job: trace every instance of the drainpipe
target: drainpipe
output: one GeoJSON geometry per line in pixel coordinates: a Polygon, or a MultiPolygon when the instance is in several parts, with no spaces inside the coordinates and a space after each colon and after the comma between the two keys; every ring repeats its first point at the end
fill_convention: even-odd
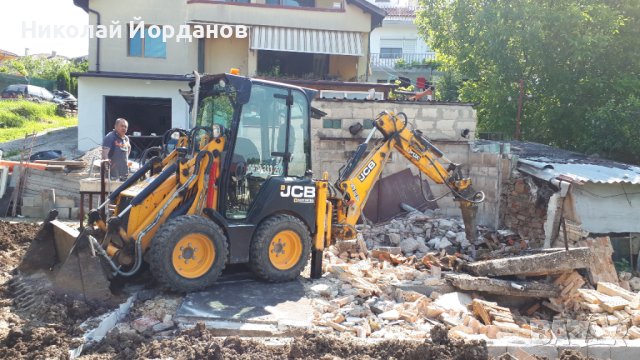
{"type": "MultiPolygon", "coordinates": [[[[96,72],[100,72],[100,38],[96,36],[96,72]]],[[[97,19],[97,25],[101,25],[101,17],[100,13],[87,7],[86,10],[90,13],[92,13],[96,15],[97,19]]]]}
{"type": "Polygon", "coordinates": [[[365,78],[365,82],[367,82],[369,81],[370,61],[370,51],[371,47],[370,45],[371,31],[373,31],[373,28],[372,30],[368,32],[367,37],[368,35],[368,41],[367,46],[368,48],[367,53],[367,57],[365,78]]]}

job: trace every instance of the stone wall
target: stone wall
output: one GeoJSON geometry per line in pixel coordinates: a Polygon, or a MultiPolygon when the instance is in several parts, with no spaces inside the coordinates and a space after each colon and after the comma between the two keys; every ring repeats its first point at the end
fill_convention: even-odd
{"type": "MultiPolygon", "coordinates": [[[[406,113],[410,122],[415,128],[420,130],[438,147],[444,152],[446,158],[463,166],[462,173],[471,178],[475,189],[484,191],[488,198],[480,205],[478,219],[480,224],[495,228],[498,224],[499,198],[501,178],[509,175],[502,169],[509,168],[509,160],[503,160],[501,153],[478,152],[471,147],[471,141],[474,137],[476,125],[476,110],[469,104],[430,103],[371,101],[340,101],[323,99],[313,101],[313,106],[327,113],[323,119],[313,119],[311,131],[312,141],[312,169],[318,178],[326,170],[332,182],[336,180],[340,169],[351,156],[359,144],[364,141],[370,130],[366,129],[354,136],[348,131],[349,127],[357,123],[364,124],[366,120],[372,120],[376,115],[385,110],[406,113]],[[327,128],[323,126],[325,120],[338,120],[339,128],[327,128]],[[465,128],[469,130],[469,138],[464,138],[461,134],[465,128]]],[[[417,169],[407,160],[397,153],[393,153],[381,176],[387,176],[407,168],[417,175],[417,169]]],[[[436,202],[445,216],[460,216],[459,205],[453,201],[453,196],[449,195],[436,202]]],[[[430,182],[431,191],[436,199],[450,191],[447,187],[430,182]]]]}

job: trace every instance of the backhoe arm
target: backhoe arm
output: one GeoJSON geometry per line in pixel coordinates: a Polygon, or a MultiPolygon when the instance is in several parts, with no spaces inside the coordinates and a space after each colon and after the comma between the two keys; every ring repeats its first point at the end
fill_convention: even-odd
{"type": "Polygon", "coordinates": [[[475,242],[475,232],[476,226],[475,215],[478,203],[484,200],[484,193],[473,191],[470,179],[463,177],[460,173],[458,165],[448,160],[440,150],[426,139],[419,130],[410,130],[407,125],[407,117],[402,113],[396,114],[383,112],[376,119],[374,123],[376,130],[381,132],[383,138],[368,155],[364,156],[364,150],[371,139],[371,133],[364,143],[360,145],[354,156],[348,163],[336,184],[340,193],[333,199],[336,207],[337,219],[333,226],[332,233],[333,240],[346,240],[355,238],[355,225],[360,216],[373,187],[379,178],[391,152],[395,150],[404,156],[422,172],[437,184],[445,184],[453,194],[456,201],[460,202],[467,238],[471,243],[475,242]]]}

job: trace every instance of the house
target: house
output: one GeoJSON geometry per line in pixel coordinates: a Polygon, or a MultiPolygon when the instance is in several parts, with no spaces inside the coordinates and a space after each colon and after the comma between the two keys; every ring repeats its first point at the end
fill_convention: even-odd
{"type": "Polygon", "coordinates": [[[380,82],[385,83],[403,77],[408,79],[415,86],[419,77],[429,81],[433,76],[433,70],[427,66],[427,62],[435,59],[435,53],[418,33],[417,25],[415,23],[418,6],[418,0],[367,0],[386,11],[388,15],[384,18],[382,26],[372,31],[370,43],[371,58],[370,62],[371,74],[369,78],[370,82],[380,82]]]}
{"type": "Polygon", "coordinates": [[[20,57],[16,54],[8,51],[2,50],[0,48],[0,63],[10,60],[20,57]]]}
{"type": "Polygon", "coordinates": [[[100,144],[102,137],[112,129],[115,118],[122,117],[130,120],[130,132],[139,132],[143,135],[160,134],[173,127],[188,127],[188,109],[178,90],[187,88],[193,70],[206,73],[228,72],[230,68],[238,68],[242,74],[250,76],[277,76],[352,81],[365,80],[368,73],[369,32],[380,25],[385,14],[381,9],[363,0],[193,0],[162,2],[161,9],[156,1],[109,1],[74,0],[74,4],[89,13],[90,25],[95,35],[89,41],[89,72],[78,74],[79,90],[79,150],[87,150],[100,144]]]}

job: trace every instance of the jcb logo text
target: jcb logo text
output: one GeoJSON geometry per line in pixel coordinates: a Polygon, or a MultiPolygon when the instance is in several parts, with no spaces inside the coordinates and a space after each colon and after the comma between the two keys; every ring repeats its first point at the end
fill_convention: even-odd
{"type": "Polygon", "coordinates": [[[361,172],[358,177],[358,179],[362,182],[364,181],[371,172],[377,165],[375,161],[373,160],[371,160],[361,172]]]}
{"type": "Polygon", "coordinates": [[[315,198],[316,192],[315,186],[289,185],[281,185],[280,190],[280,197],[292,197],[294,202],[298,202],[313,203],[315,198]]]}

